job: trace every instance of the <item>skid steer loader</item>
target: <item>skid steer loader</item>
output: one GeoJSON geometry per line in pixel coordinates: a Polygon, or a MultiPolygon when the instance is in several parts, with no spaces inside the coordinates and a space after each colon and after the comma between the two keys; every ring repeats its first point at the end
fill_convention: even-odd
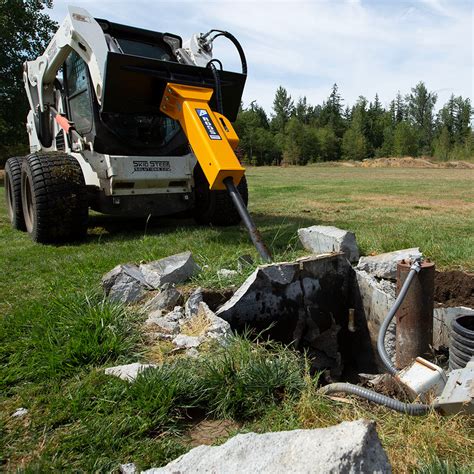
{"type": "Polygon", "coordinates": [[[180,36],[141,29],[94,18],[84,9],[69,6],[68,14],[43,54],[35,60],[24,63],[24,82],[30,106],[26,124],[30,145],[30,156],[9,158],[5,168],[7,206],[13,228],[27,231],[36,242],[45,243],[78,239],[87,232],[88,208],[102,213],[126,216],[162,216],[191,210],[197,222],[218,225],[234,225],[242,220],[263,260],[270,260],[270,256],[247,210],[247,187],[244,170],[234,152],[239,140],[231,124],[236,119],[246,79],[247,65],[242,47],[232,34],[214,29],[205,34],[195,34],[184,44],[180,36]],[[212,57],[213,40],[223,36],[235,44],[243,66],[241,74],[223,70],[221,61],[212,57]]]}

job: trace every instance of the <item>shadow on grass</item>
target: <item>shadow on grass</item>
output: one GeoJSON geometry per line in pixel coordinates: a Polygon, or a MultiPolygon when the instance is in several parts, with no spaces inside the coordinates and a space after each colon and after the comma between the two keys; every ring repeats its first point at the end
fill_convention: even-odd
{"type": "MultiPolygon", "coordinates": [[[[236,235],[247,232],[243,225],[224,227],[200,225],[187,215],[181,215],[165,217],[139,218],[129,218],[98,214],[92,214],[89,219],[89,232],[86,242],[93,242],[99,239],[103,241],[130,240],[145,236],[164,235],[173,234],[178,229],[193,232],[209,229],[214,231],[212,238],[217,243],[224,246],[236,244],[236,235]]],[[[255,223],[260,231],[265,242],[276,250],[286,248],[291,240],[296,238],[298,228],[319,224],[320,220],[315,217],[290,215],[279,215],[256,213],[251,213],[255,223]]]]}

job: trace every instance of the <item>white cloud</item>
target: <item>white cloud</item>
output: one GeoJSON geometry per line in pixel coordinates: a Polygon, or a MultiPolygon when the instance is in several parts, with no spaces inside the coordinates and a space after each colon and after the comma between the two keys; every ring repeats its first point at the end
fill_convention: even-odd
{"type": "MultiPolygon", "coordinates": [[[[137,0],[133,2],[112,0],[98,2],[76,0],[75,4],[89,10],[92,15],[135,26],[177,33],[185,38],[198,31],[206,31],[213,27],[229,30],[241,41],[248,57],[249,75],[243,101],[247,103],[255,99],[269,111],[276,88],[282,84],[295,98],[305,94],[311,103],[321,103],[327,96],[333,83],[337,82],[345,102],[351,105],[361,94],[372,99],[377,91],[383,103],[388,104],[399,89],[404,94],[420,80],[424,80],[429,89],[439,91],[439,105],[446,101],[451,93],[473,98],[473,7],[470,1],[407,0],[399,2],[377,1],[228,1],[212,2],[178,1],[170,2],[137,0]]],[[[229,68],[238,69],[238,55],[222,38],[215,46],[215,52],[229,68]]],[[[56,0],[52,16],[59,22],[66,13],[66,2],[56,0]]]]}

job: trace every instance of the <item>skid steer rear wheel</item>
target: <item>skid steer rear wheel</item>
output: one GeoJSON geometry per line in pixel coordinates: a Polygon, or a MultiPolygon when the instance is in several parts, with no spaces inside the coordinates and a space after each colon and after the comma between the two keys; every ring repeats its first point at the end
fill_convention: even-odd
{"type": "Polygon", "coordinates": [[[76,159],[64,153],[36,153],[27,157],[23,162],[21,176],[21,192],[23,213],[25,221],[26,229],[34,241],[41,243],[54,243],[80,239],[86,234],[87,228],[88,211],[87,190],[81,168],[76,159]]]}
{"type": "MultiPolygon", "coordinates": [[[[237,225],[241,219],[227,191],[211,191],[206,178],[199,164],[195,168],[194,172],[195,190],[195,202],[194,217],[197,222],[201,224],[212,224],[218,226],[226,226],[237,225]]],[[[237,187],[246,206],[248,202],[248,192],[246,179],[244,175],[237,187]]]]}
{"type": "Polygon", "coordinates": [[[14,229],[23,231],[26,230],[22,207],[21,194],[21,168],[24,157],[11,157],[6,161],[5,168],[5,189],[6,205],[8,214],[11,224],[14,229]]]}

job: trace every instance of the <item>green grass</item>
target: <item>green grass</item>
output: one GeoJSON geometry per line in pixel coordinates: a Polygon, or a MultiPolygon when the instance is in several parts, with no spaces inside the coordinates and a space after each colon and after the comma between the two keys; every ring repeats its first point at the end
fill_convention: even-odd
{"type": "MultiPolygon", "coordinates": [[[[0,317],[0,469],[10,471],[20,468],[39,471],[58,470],[109,471],[124,462],[137,462],[141,468],[162,465],[190,448],[187,430],[202,417],[231,418],[239,422],[239,431],[259,431],[327,426],[347,419],[373,418],[396,471],[459,472],[472,470],[473,431],[469,418],[459,416],[442,418],[434,413],[422,418],[408,418],[362,402],[342,403],[317,396],[315,382],[307,376],[303,361],[287,348],[257,344],[239,338],[226,350],[212,351],[212,356],[194,363],[177,359],[145,374],[134,385],[103,375],[103,367],[144,359],[145,351],[137,329],[141,317],[129,309],[104,302],[99,293],[100,277],[118,263],[156,259],[190,249],[204,270],[191,284],[219,288],[230,284],[216,277],[218,268],[237,268],[237,257],[243,254],[257,256],[242,228],[219,229],[195,226],[190,219],[155,219],[151,223],[93,215],[86,243],[60,246],[34,245],[25,234],[10,229],[1,195],[0,208],[0,317]],[[30,411],[25,419],[11,419],[10,414],[22,405],[30,411]]],[[[363,254],[418,246],[443,269],[458,268],[474,271],[473,238],[474,222],[472,185],[474,174],[473,170],[328,168],[311,166],[304,168],[256,168],[248,170],[251,212],[277,259],[289,259],[305,254],[297,244],[296,228],[316,224],[335,225],[355,231],[363,254]]],[[[229,283],[238,284],[245,278],[243,274],[229,283]]]]}

